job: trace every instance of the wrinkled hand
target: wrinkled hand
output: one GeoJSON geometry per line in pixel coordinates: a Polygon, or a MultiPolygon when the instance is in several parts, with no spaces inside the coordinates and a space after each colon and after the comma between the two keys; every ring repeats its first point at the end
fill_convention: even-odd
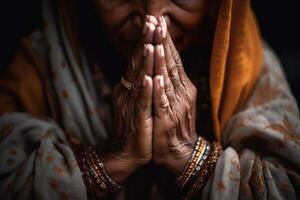
{"type": "Polygon", "coordinates": [[[152,158],[153,123],[152,111],[153,89],[153,83],[152,81],[154,60],[154,48],[152,44],[153,42],[155,27],[157,24],[156,18],[152,17],[147,19],[144,25],[143,34],[142,38],[133,57],[124,77],[131,83],[133,84],[132,89],[129,90],[120,83],[114,88],[113,99],[114,99],[115,121],[115,128],[118,136],[122,141],[122,148],[119,152],[112,155],[105,163],[106,167],[113,173],[113,177],[121,182],[137,168],[142,165],[147,164],[152,158]],[[119,173],[115,172],[117,167],[119,169],[119,173]]]}
{"type": "Polygon", "coordinates": [[[155,31],[154,38],[155,45],[154,54],[154,74],[153,85],[154,107],[153,148],[153,158],[156,163],[164,166],[177,175],[182,171],[189,157],[192,153],[195,142],[197,137],[195,123],[196,103],[197,91],[195,87],[187,76],[185,72],[179,55],[168,32],[166,23],[163,17],[158,17],[158,24],[155,31]]]}

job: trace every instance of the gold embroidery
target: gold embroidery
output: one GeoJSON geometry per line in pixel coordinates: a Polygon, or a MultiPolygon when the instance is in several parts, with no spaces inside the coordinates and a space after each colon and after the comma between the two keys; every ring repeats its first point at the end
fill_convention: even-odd
{"type": "Polygon", "coordinates": [[[69,93],[65,90],[63,90],[63,98],[68,99],[69,97],[69,93]]]}
{"type": "Polygon", "coordinates": [[[299,145],[300,136],[298,134],[297,136],[296,130],[297,126],[292,124],[289,120],[287,115],[283,115],[283,118],[282,123],[277,123],[271,124],[266,126],[265,129],[271,129],[276,131],[283,135],[284,140],[287,141],[295,141],[299,145]]]}
{"type": "Polygon", "coordinates": [[[15,148],[11,148],[9,151],[9,154],[15,156],[17,154],[17,150],[15,148]]]}
{"type": "Polygon", "coordinates": [[[55,158],[51,155],[48,155],[47,157],[47,161],[48,163],[52,163],[54,159],[55,158]]]}
{"type": "Polygon", "coordinates": [[[218,182],[217,187],[218,189],[223,191],[223,190],[227,189],[226,188],[223,182],[223,181],[219,181],[221,182],[218,182]]]}
{"type": "Polygon", "coordinates": [[[239,177],[235,177],[234,172],[230,171],[228,174],[228,177],[233,181],[239,182],[238,181],[241,179],[239,177]]]}
{"type": "Polygon", "coordinates": [[[59,175],[62,175],[64,172],[63,168],[58,166],[54,166],[53,171],[59,175]]]}
{"type": "Polygon", "coordinates": [[[2,127],[0,137],[0,141],[1,141],[9,135],[11,134],[14,128],[14,125],[12,124],[7,124],[2,127]]]}
{"type": "Polygon", "coordinates": [[[269,78],[268,76],[266,80],[258,90],[255,95],[255,97],[252,103],[253,106],[255,107],[260,106],[275,99],[277,97],[282,93],[279,89],[280,88],[274,87],[271,84],[270,76],[269,78]]]}
{"type": "Polygon", "coordinates": [[[55,190],[56,189],[59,187],[59,182],[57,180],[53,179],[49,182],[50,187],[55,190]]]}

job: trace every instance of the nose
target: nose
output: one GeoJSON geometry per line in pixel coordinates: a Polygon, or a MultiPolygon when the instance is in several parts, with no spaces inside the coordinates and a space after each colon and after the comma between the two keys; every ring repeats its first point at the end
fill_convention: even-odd
{"type": "Polygon", "coordinates": [[[166,0],[137,0],[138,2],[136,5],[136,13],[133,18],[133,21],[136,26],[141,27],[146,17],[146,15],[158,16],[162,16],[166,15],[167,9],[167,7],[166,0]]]}
{"type": "Polygon", "coordinates": [[[146,0],[142,1],[144,2],[144,10],[145,14],[156,16],[160,16],[164,15],[165,8],[166,2],[165,0],[146,0]]]}

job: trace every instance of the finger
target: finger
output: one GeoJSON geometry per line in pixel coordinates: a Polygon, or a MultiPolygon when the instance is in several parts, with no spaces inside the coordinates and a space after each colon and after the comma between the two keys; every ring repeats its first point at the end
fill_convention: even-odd
{"type": "Polygon", "coordinates": [[[144,59],[143,66],[144,71],[145,69],[145,74],[151,77],[153,76],[154,64],[154,46],[151,44],[146,44],[144,45],[143,54],[144,59]]]}
{"type": "Polygon", "coordinates": [[[143,32],[142,43],[145,44],[149,43],[153,43],[154,34],[156,26],[156,25],[153,24],[153,23],[146,21],[143,28],[143,32]]]}
{"type": "Polygon", "coordinates": [[[168,75],[167,68],[166,66],[165,53],[163,46],[160,44],[161,45],[156,45],[154,49],[154,74],[157,75],[161,75],[165,76],[165,79],[168,75]]]}
{"type": "Polygon", "coordinates": [[[143,85],[141,92],[140,90],[140,95],[137,102],[138,109],[137,110],[138,118],[143,121],[152,117],[152,108],[153,90],[153,82],[151,77],[146,75],[144,75],[143,82],[142,87],[143,85]]]}
{"type": "Polygon", "coordinates": [[[146,15],[146,20],[145,21],[149,22],[155,25],[156,27],[158,25],[158,21],[156,17],[152,15],[146,15]]]}
{"type": "Polygon", "coordinates": [[[165,92],[164,79],[162,75],[158,75],[154,77],[153,83],[153,87],[154,95],[153,93],[154,99],[154,111],[155,115],[159,118],[161,118],[168,113],[169,109],[170,109],[170,105],[169,101],[165,92]]]}
{"type": "Polygon", "coordinates": [[[153,41],[153,35],[155,28],[155,26],[151,23],[145,22],[144,27],[143,33],[144,33],[142,38],[132,58],[125,75],[126,79],[130,82],[133,83],[135,80],[139,70],[138,68],[143,67],[144,63],[144,60],[143,55],[145,51],[144,48],[145,45],[143,44],[152,43],[153,41]]]}
{"type": "Polygon", "coordinates": [[[163,30],[163,27],[159,24],[156,28],[154,34],[154,44],[157,45],[162,44],[164,40],[165,36],[163,35],[165,34],[163,30]]]}
{"type": "MultiPolygon", "coordinates": [[[[173,55],[169,45],[163,45],[165,53],[165,60],[166,64],[167,72],[171,81],[173,85],[175,90],[177,90],[180,88],[181,84],[181,82],[178,74],[177,65],[175,60],[173,57],[173,55]]],[[[162,17],[158,17],[158,25],[156,29],[155,36],[155,40],[161,42],[162,44],[166,40],[167,34],[167,27],[163,19],[165,19],[162,17]]]]}
{"type": "Polygon", "coordinates": [[[164,49],[162,45],[156,45],[154,51],[154,74],[157,75],[163,75],[164,79],[164,86],[167,97],[171,104],[175,101],[175,97],[174,88],[171,81],[170,80],[167,69],[166,65],[164,49]]]}
{"type": "MultiPolygon", "coordinates": [[[[156,18],[153,16],[147,15],[146,18],[143,29],[143,35],[139,44],[138,45],[136,50],[132,58],[125,75],[126,79],[130,82],[133,83],[136,78],[138,71],[137,73],[139,67],[143,67],[144,60],[143,57],[143,52],[145,52],[143,48],[144,48],[144,44],[153,43],[153,40],[155,28],[157,24],[158,23],[156,18]]],[[[151,75],[151,73],[148,73],[148,75],[151,75]]]]}
{"type": "Polygon", "coordinates": [[[165,20],[162,16],[159,20],[159,24],[162,24],[163,30],[162,32],[165,32],[165,36],[163,41],[163,45],[165,50],[166,61],[169,75],[172,82],[176,87],[178,86],[179,88],[175,88],[178,90],[182,84],[185,87],[187,87],[187,76],[183,67],[179,52],[177,50],[174,44],[170,34],[167,29],[166,21],[165,20]]]}
{"type": "Polygon", "coordinates": [[[138,93],[143,83],[145,75],[152,77],[153,76],[154,56],[154,48],[152,44],[146,44],[144,45],[143,54],[143,63],[140,69],[138,70],[138,74],[133,83],[134,83],[134,91],[138,93]]]}

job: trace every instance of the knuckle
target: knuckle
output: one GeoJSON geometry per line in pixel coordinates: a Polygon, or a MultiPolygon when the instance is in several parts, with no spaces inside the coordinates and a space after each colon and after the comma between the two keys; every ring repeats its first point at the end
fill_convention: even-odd
{"type": "Polygon", "coordinates": [[[165,93],[168,97],[172,95],[173,94],[173,90],[169,85],[167,88],[166,86],[165,93]]]}
{"type": "Polygon", "coordinates": [[[171,66],[170,65],[169,72],[169,76],[171,80],[176,80],[178,77],[177,69],[175,65],[171,66]]]}
{"type": "Polygon", "coordinates": [[[172,138],[176,135],[177,131],[177,127],[175,123],[167,130],[167,136],[170,138],[172,138]]]}
{"type": "Polygon", "coordinates": [[[145,110],[149,107],[149,104],[146,98],[142,97],[137,101],[137,105],[138,109],[145,110]]]}
{"type": "Polygon", "coordinates": [[[191,92],[193,97],[196,97],[197,95],[197,91],[198,93],[196,86],[193,84],[191,84],[191,92]]]}
{"type": "Polygon", "coordinates": [[[186,109],[187,113],[191,110],[193,106],[192,107],[191,103],[187,103],[186,105],[186,109]]]}
{"type": "Polygon", "coordinates": [[[166,95],[162,95],[160,98],[159,102],[159,106],[162,108],[165,108],[169,106],[169,103],[167,98],[166,95]]]}

